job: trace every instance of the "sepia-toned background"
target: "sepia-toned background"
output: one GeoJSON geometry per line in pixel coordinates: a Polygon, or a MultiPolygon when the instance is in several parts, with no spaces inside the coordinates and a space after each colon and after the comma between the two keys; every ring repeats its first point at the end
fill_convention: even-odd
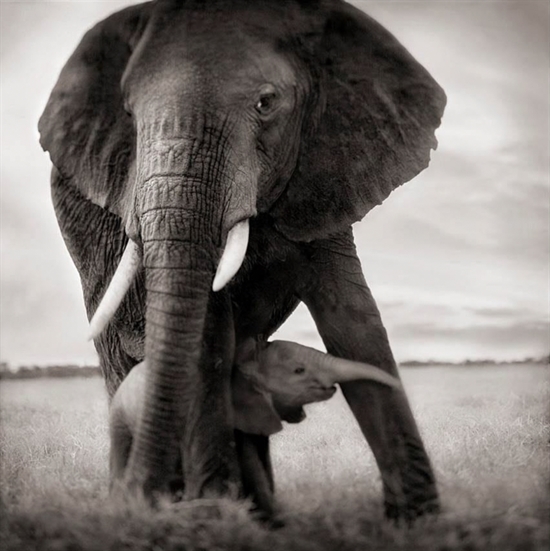
{"type": "MultiPolygon", "coordinates": [[[[449,101],[442,125],[437,134],[440,144],[429,169],[394,193],[354,228],[366,278],[379,304],[397,359],[431,359],[457,361],[480,358],[503,360],[548,354],[549,348],[549,66],[550,59],[549,5],[547,1],[365,1],[354,2],[395,34],[446,90],[449,101]]],[[[133,1],[3,2],[1,6],[1,360],[12,364],[95,363],[94,346],[86,342],[87,323],[77,273],[62,242],[49,197],[49,160],[38,144],[37,120],[62,67],[84,33],[92,24],[133,1]]],[[[280,332],[287,338],[322,346],[307,311],[301,307],[280,332]]]]}

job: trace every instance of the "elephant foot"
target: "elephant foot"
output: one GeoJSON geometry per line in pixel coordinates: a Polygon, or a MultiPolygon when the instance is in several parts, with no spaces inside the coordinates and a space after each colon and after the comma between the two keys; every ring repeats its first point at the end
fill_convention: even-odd
{"type": "Polygon", "coordinates": [[[419,518],[428,515],[435,515],[439,513],[441,509],[438,495],[434,487],[432,492],[427,495],[420,496],[417,494],[413,496],[408,496],[407,502],[386,499],[384,504],[385,516],[388,520],[398,523],[403,522],[410,525],[419,518]]]}
{"type": "Polygon", "coordinates": [[[177,477],[175,477],[170,481],[169,486],[170,495],[173,503],[177,503],[182,501],[184,494],[185,486],[182,475],[177,477]]]}
{"type": "Polygon", "coordinates": [[[138,505],[142,504],[148,507],[156,508],[159,502],[170,495],[164,492],[148,490],[139,484],[133,483],[129,483],[123,479],[111,484],[109,495],[110,499],[114,502],[121,505],[138,505]]]}
{"type": "Polygon", "coordinates": [[[268,530],[277,530],[282,529],[286,527],[286,523],[282,516],[277,513],[273,513],[270,515],[266,515],[265,513],[252,510],[252,517],[264,528],[268,530]]]}
{"type": "Polygon", "coordinates": [[[427,515],[435,515],[440,513],[440,506],[438,501],[425,503],[422,507],[413,508],[407,507],[397,507],[393,504],[385,504],[385,518],[390,521],[397,523],[405,523],[409,525],[413,524],[418,519],[427,515]]]}

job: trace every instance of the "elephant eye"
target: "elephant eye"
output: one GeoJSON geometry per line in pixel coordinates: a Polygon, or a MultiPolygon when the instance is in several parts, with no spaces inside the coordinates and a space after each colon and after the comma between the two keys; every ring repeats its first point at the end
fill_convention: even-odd
{"type": "Polygon", "coordinates": [[[305,368],[303,367],[297,367],[294,371],[295,374],[301,374],[305,373],[305,368]]]}
{"type": "Polygon", "coordinates": [[[259,98],[255,106],[256,111],[261,115],[266,115],[273,111],[273,110],[276,105],[277,95],[275,89],[272,85],[267,85],[261,90],[259,98]]]}
{"type": "Polygon", "coordinates": [[[268,111],[272,108],[274,102],[275,96],[273,95],[263,95],[259,100],[256,105],[256,110],[262,114],[268,111]]]}

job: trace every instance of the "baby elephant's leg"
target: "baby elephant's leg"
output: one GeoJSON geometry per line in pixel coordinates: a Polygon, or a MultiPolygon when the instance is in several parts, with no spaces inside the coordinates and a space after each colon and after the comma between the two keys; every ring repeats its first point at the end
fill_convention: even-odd
{"type": "Polygon", "coordinates": [[[274,518],[275,510],[273,500],[274,489],[272,468],[269,453],[269,441],[267,436],[252,434],[248,434],[235,429],[235,437],[237,452],[241,466],[244,494],[251,497],[261,517],[265,520],[274,518]]]}
{"type": "Polygon", "coordinates": [[[121,481],[128,461],[132,443],[132,434],[122,415],[118,410],[111,411],[110,426],[110,490],[112,491],[117,482],[121,481]]]}

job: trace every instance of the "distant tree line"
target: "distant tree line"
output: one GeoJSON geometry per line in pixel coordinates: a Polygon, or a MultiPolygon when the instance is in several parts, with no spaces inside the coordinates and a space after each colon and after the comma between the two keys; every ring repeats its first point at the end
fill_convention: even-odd
{"type": "Polygon", "coordinates": [[[0,379],[29,379],[43,377],[91,377],[101,375],[100,367],[96,366],[82,366],[70,364],[64,365],[38,366],[22,366],[16,369],[10,369],[8,362],[0,362],[0,379]]]}
{"type": "Polygon", "coordinates": [[[523,359],[516,360],[498,361],[491,359],[477,359],[473,360],[469,359],[459,362],[450,362],[433,360],[421,361],[413,360],[400,362],[399,366],[408,367],[435,366],[468,366],[491,365],[506,365],[529,364],[535,364],[550,365],[550,354],[539,357],[527,357],[523,359]]]}
{"type": "MultiPolygon", "coordinates": [[[[81,366],[73,364],[61,365],[39,366],[22,366],[16,369],[10,369],[8,362],[0,362],[0,379],[29,379],[43,377],[92,377],[102,375],[99,366],[81,366]]],[[[501,365],[524,364],[542,364],[546,365],[550,364],[550,355],[537,358],[529,357],[521,360],[503,361],[497,361],[489,359],[473,360],[468,360],[461,362],[445,362],[433,360],[423,361],[418,361],[414,360],[401,362],[399,366],[409,367],[442,366],[440,365],[458,366],[501,365]]]]}

